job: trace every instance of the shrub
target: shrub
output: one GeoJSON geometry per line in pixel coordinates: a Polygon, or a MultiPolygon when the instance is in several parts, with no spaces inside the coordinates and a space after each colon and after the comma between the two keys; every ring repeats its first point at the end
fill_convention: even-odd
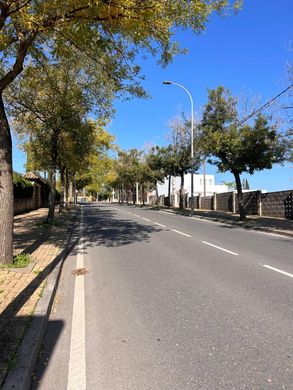
{"type": "Polygon", "coordinates": [[[14,193],[14,197],[18,199],[29,198],[31,198],[33,194],[33,184],[21,175],[17,173],[13,173],[13,179],[14,193]]]}

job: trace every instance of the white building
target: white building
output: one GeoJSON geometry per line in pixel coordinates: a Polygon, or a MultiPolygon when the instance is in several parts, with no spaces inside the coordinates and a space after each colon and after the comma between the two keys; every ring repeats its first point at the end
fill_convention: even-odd
{"type": "MultiPolygon", "coordinates": [[[[215,193],[219,193],[228,192],[229,190],[228,186],[221,184],[215,184],[215,175],[205,175],[206,185],[205,192],[204,189],[204,174],[194,174],[194,196],[200,195],[204,196],[204,191],[206,194],[206,196],[210,196],[215,193]]],[[[174,195],[175,199],[175,205],[179,205],[179,193],[181,181],[180,177],[171,177],[171,195],[174,195]]],[[[184,193],[191,197],[191,173],[184,175],[184,193]]],[[[163,184],[158,184],[158,195],[161,196],[161,195],[168,196],[168,188],[169,180],[166,178],[163,184]]]]}

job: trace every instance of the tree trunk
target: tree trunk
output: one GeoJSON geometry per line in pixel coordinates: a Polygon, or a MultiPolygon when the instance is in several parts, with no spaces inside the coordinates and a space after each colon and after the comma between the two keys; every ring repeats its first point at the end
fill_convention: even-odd
{"type": "Polygon", "coordinates": [[[50,193],[49,196],[49,207],[47,219],[47,223],[51,223],[54,219],[55,207],[55,199],[56,179],[56,173],[54,169],[50,169],[49,174],[50,193]]]}
{"type": "Polygon", "coordinates": [[[180,200],[179,205],[180,209],[183,209],[183,203],[184,187],[184,173],[181,173],[180,175],[181,179],[180,188],[180,200]]]}
{"type": "Polygon", "coordinates": [[[14,211],[13,181],[12,170],[12,142],[9,124],[6,115],[2,95],[0,93],[0,213],[1,217],[0,230],[0,264],[5,264],[12,263],[13,259],[13,233],[14,211]]]}
{"type": "Polygon", "coordinates": [[[56,128],[53,131],[50,142],[51,142],[51,157],[50,181],[49,179],[50,184],[49,207],[48,213],[47,220],[48,223],[52,222],[54,218],[55,208],[56,185],[56,171],[57,167],[58,151],[58,144],[60,133],[60,129],[56,128]]]}
{"type": "Polygon", "coordinates": [[[155,204],[158,205],[159,205],[159,196],[158,189],[158,185],[156,182],[156,199],[155,204]]]}
{"type": "Polygon", "coordinates": [[[133,184],[132,189],[132,197],[133,205],[137,204],[136,203],[136,196],[135,187],[133,184]]]}
{"type": "Polygon", "coordinates": [[[60,197],[59,213],[61,213],[64,208],[65,204],[65,168],[62,168],[60,171],[61,190],[60,197]]]}
{"type": "Polygon", "coordinates": [[[245,221],[246,219],[246,209],[244,203],[242,188],[240,176],[239,172],[235,171],[232,171],[233,175],[234,175],[236,184],[237,192],[238,205],[239,209],[240,219],[241,221],[245,221]]]}
{"type": "Polygon", "coordinates": [[[73,183],[73,188],[74,196],[73,194],[74,198],[74,207],[78,206],[77,205],[77,200],[76,185],[76,178],[74,174],[73,183]]]}
{"type": "Polygon", "coordinates": [[[170,208],[171,204],[171,180],[172,176],[170,175],[169,174],[168,185],[168,208],[170,208]]]}
{"type": "Polygon", "coordinates": [[[143,183],[142,185],[142,197],[143,207],[145,204],[145,187],[143,183]]]}
{"type": "Polygon", "coordinates": [[[65,207],[68,208],[69,206],[69,183],[70,185],[69,180],[69,174],[67,168],[65,171],[65,207]]]}

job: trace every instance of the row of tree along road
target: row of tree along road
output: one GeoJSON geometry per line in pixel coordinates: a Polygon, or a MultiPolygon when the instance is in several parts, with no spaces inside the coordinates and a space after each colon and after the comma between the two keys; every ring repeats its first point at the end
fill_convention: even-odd
{"type": "Polygon", "coordinates": [[[135,149],[119,153],[115,168],[116,178],[110,183],[112,187],[117,189],[120,199],[125,198],[127,194],[131,193],[135,203],[135,187],[137,181],[142,189],[142,200],[145,200],[145,189],[149,190],[155,188],[157,182],[161,182],[169,176],[169,189],[168,198],[170,199],[171,176],[177,176],[181,177],[180,196],[180,208],[183,208],[184,188],[184,175],[198,169],[202,160],[207,158],[209,162],[217,167],[219,172],[230,172],[234,175],[238,198],[238,203],[240,219],[245,221],[246,215],[246,209],[242,190],[241,173],[247,173],[252,174],[256,171],[272,168],[273,164],[281,163],[292,158],[292,141],[288,132],[279,127],[271,118],[260,113],[248,123],[240,123],[237,110],[238,100],[231,96],[230,92],[223,87],[209,91],[208,101],[203,110],[202,118],[197,123],[194,130],[195,137],[194,142],[194,157],[192,162],[191,153],[190,122],[183,116],[174,120],[171,124],[170,144],[165,147],[154,147],[144,155],[135,149]]]}
{"type": "MultiPolygon", "coordinates": [[[[113,139],[104,128],[113,113],[112,104],[114,98],[126,96],[147,97],[140,83],[140,67],[136,64],[137,52],[157,56],[162,65],[167,65],[180,50],[171,38],[177,28],[190,28],[197,33],[204,30],[209,17],[213,13],[239,9],[239,1],[232,2],[213,0],[168,1],[138,0],[69,0],[65,2],[52,0],[32,1],[22,0],[18,1],[4,0],[0,2],[0,48],[1,52],[0,89],[0,263],[11,263],[13,259],[13,200],[11,124],[21,140],[29,156],[28,163],[30,169],[47,171],[51,188],[48,224],[53,220],[56,177],[56,172],[60,173],[62,189],[73,177],[93,192],[104,181],[112,184],[129,180],[128,173],[122,170],[123,161],[133,158],[133,152],[120,152],[117,163],[107,156],[107,150],[112,147],[113,139]],[[98,119],[89,120],[90,115],[98,119]]],[[[258,169],[270,168],[272,164],[285,158],[286,143],[280,141],[276,130],[265,117],[259,116],[252,125],[238,126],[234,99],[222,88],[210,92],[209,100],[197,133],[197,149],[201,155],[210,156],[221,171],[230,170],[234,174],[241,202],[240,174],[247,171],[251,173],[258,169]]],[[[177,131],[172,147],[154,149],[145,168],[140,174],[142,183],[154,182],[153,171],[160,175],[196,169],[200,155],[191,164],[186,154],[178,163],[182,142],[187,149],[190,140],[177,131]],[[159,168],[161,160],[173,169],[159,168]]],[[[244,209],[240,215],[244,218],[244,209]]]]}

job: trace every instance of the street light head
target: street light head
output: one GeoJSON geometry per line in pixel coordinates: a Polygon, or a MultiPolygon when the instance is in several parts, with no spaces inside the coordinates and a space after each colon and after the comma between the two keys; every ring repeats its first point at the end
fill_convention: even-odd
{"type": "Polygon", "coordinates": [[[163,81],[163,84],[166,85],[170,85],[173,83],[170,81],[163,81]]]}

